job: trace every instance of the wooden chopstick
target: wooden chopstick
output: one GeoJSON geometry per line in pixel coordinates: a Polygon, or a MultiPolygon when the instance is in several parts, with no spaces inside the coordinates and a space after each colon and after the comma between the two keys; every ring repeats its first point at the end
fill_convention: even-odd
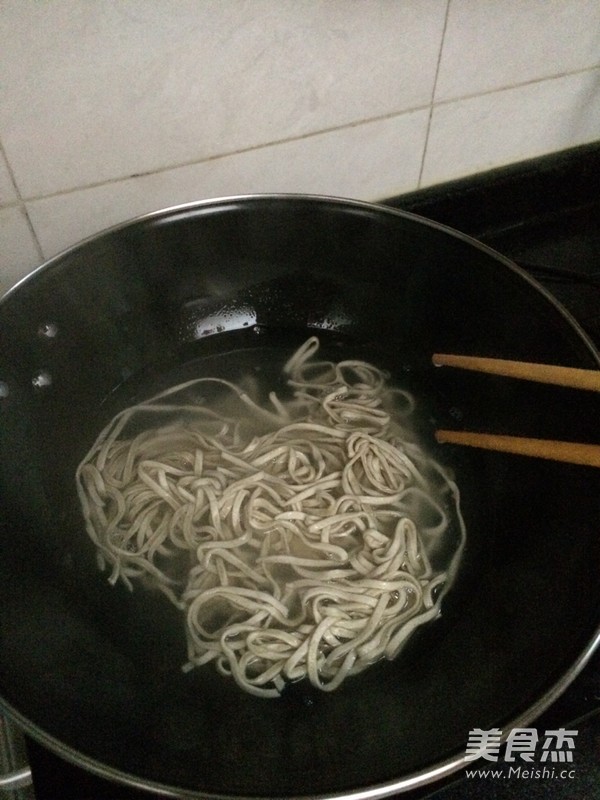
{"type": "Polygon", "coordinates": [[[600,369],[594,370],[508,360],[490,358],[436,353],[432,358],[433,364],[439,366],[448,366],[542,383],[554,384],[573,388],[600,392],[600,369]]]}
{"type": "MultiPolygon", "coordinates": [[[[589,466],[600,467],[600,445],[473,432],[438,430],[435,435],[438,442],[455,444],[589,466]]],[[[432,358],[433,365],[454,367],[507,377],[557,385],[578,389],[600,392],[600,370],[592,370],[500,359],[436,353],[432,358]]]]}
{"type": "Polygon", "coordinates": [[[539,439],[493,434],[445,430],[438,430],[435,435],[438,442],[455,444],[540,458],[595,467],[600,467],[600,445],[539,439]]]}

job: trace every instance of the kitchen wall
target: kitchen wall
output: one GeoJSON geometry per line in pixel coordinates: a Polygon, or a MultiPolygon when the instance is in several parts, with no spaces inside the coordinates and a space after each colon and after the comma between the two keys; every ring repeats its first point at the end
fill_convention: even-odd
{"type": "Polygon", "coordinates": [[[600,139],[600,3],[596,0],[3,0],[0,6],[0,289],[5,289],[37,264],[84,237],[143,212],[202,198],[252,192],[311,192],[375,200],[600,139]]]}

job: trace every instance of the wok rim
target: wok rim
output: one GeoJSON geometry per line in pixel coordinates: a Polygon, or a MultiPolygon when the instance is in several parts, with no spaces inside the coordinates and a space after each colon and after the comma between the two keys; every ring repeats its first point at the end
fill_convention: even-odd
{"type": "Polygon", "coordinates": [[[140,214],[100,230],[62,249],[57,253],[34,268],[6,291],[0,298],[0,306],[7,300],[21,287],[37,277],[43,271],[52,268],[65,258],[80,249],[93,242],[123,230],[151,220],[213,206],[224,205],[242,202],[246,203],[270,201],[308,201],[316,203],[328,203],[376,212],[411,220],[430,228],[443,232],[472,246],[503,264],[518,275],[540,293],[571,325],[583,341],[600,368],[600,350],[573,315],[555,298],[553,294],[515,262],[495,249],[452,227],[412,212],[386,205],[384,201],[371,202],[338,196],[306,193],[248,193],[239,195],[226,195],[183,203],[140,214]]]}
{"type": "MultiPolygon", "coordinates": [[[[21,728],[24,733],[28,735],[60,757],[79,768],[85,769],[106,780],[127,785],[134,788],[179,799],[192,798],[199,800],[265,800],[272,795],[217,794],[200,790],[184,789],[144,779],[108,766],[77,751],[45,732],[0,698],[0,710],[7,713],[21,728]]],[[[424,769],[411,773],[403,778],[365,787],[340,792],[299,795],[276,795],[283,800],[377,800],[431,785],[476,762],[462,754],[447,759],[424,769]]],[[[519,716],[504,726],[501,742],[505,742],[512,729],[526,727],[537,718],[555,702],[582,671],[600,644],[600,626],[580,656],[567,672],[538,700],[519,716]]]]}
{"type": "MultiPolygon", "coordinates": [[[[275,201],[329,204],[407,219],[460,240],[492,258],[517,275],[541,295],[572,328],[600,369],[600,350],[573,315],[544,286],[508,257],[469,235],[444,224],[412,212],[386,205],[383,201],[371,202],[336,196],[305,193],[249,193],[238,195],[227,195],[179,204],[140,214],[94,233],[65,248],[33,269],[8,289],[0,298],[0,307],[22,288],[37,278],[41,273],[58,266],[64,259],[93,242],[145,223],[195,211],[233,204],[249,204],[275,201]]],[[[98,761],[65,744],[28,719],[0,696],[0,710],[17,723],[23,732],[61,758],[104,779],[156,794],[177,798],[204,798],[208,800],[265,800],[273,795],[218,794],[197,789],[185,789],[141,778],[98,761]]],[[[376,800],[431,785],[476,762],[462,753],[411,773],[401,778],[355,789],[330,793],[277,795],[285,800],[376,800]]],[[[583,670],[600,644],[600,622],[591,638],[575,661],[547,691],[524,711],[505,725],[501,740],[504,744],[512,729],[526,726],[533,722],[557,700],[583,670]]]]}

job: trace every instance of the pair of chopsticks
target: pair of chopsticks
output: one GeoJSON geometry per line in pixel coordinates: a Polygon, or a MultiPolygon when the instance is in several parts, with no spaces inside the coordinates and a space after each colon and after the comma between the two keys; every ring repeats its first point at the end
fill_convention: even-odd
{"type": "MultiPolygon", "coordinates": [[[[437,430],[436,435],[437,442],[456,444],[583,465],[600,467],[600,445],[482,433],[442,430],[437,430]]],[[[507,377],[557,385],[579,389],[600,392],[600,370],[593,370],[507,360],[446,354],[433,354],[432,361],[434,365],[454,367],[507,377]]]]}

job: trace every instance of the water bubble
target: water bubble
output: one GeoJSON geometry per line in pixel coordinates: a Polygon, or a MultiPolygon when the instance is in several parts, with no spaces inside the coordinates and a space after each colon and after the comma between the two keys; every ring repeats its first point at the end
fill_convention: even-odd
{"type": "Polygon", "coordinates": [[[9,387],[7,383],[3,381],[0,381],[0,399],[4,399],[8,397],[10,393],[9,387]]]}
{"type": "Polygon", "coordinates": [[[51,386],[52,382],[52,377],[49,372],[43,370],[38,373],[32,378],[32,384],[36,389],[40,390],[45,389],[51,386]]]}
{"type": "Polygon", "coordinates": [[[58,333],[58,326],[54,323],[50,322],[46,322],[41,324],[38,328],[38,335],[42,338],[52,339],[56,337],[58,333]]]}

